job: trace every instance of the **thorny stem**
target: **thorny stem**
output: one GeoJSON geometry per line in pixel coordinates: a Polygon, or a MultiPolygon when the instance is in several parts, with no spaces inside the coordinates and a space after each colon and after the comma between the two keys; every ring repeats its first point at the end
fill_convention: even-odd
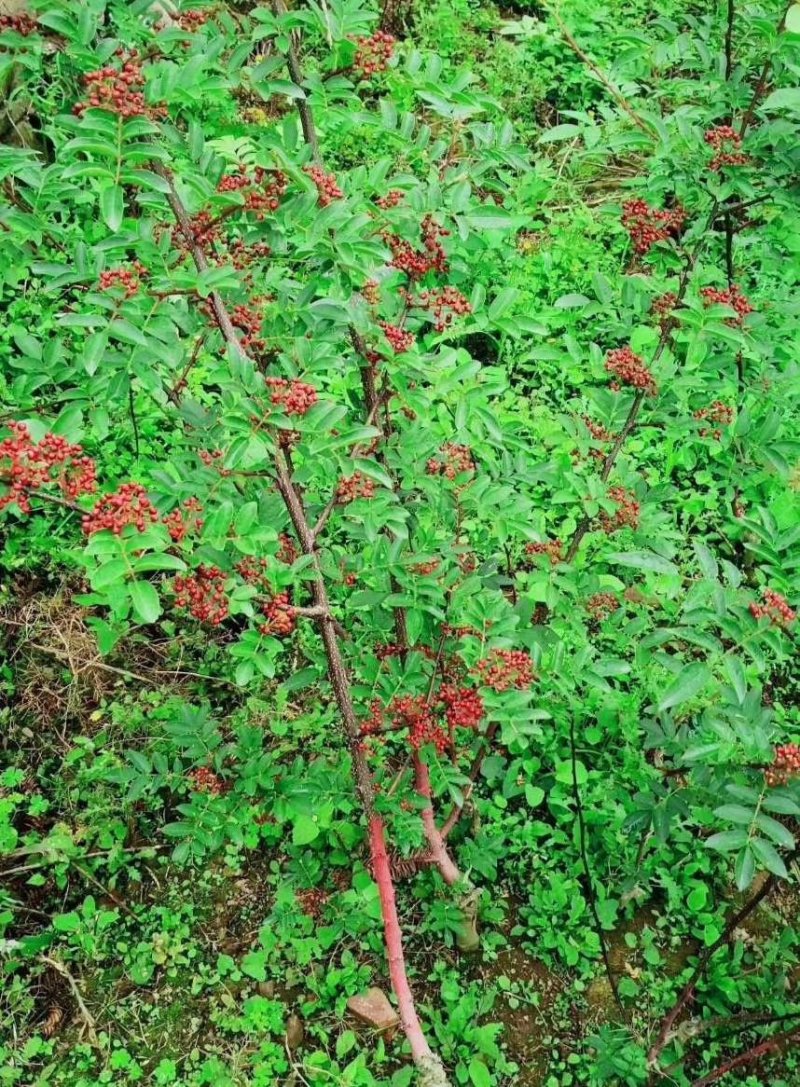
{"type": "Polygon", "coordinates": [[[650,136],[654,135],[652,128],[643,118],[639,116],[619,89],[603,72],[581,47],[561,18],[557,11],[551,9],[552,16],[568,46],[589,69],[617,103],[636,125],[641,130],[650,136]]]}
{"type": "MultiPolygon", "coordinates": [[[[373,873],[379,890],[391,981],[398,1003],[400,1019],[420,1076],[420,1087],[450,1087],[442,1062],[432,1051],[424,1035],[408,980],[389,860],[386,849],[383,821],[376,809],[374,783],[362,742],[348,674],[341,650],[314,533],[308,521],[301,498],[293,483],[287,456],[277,441],[275,447],[276,485],[285,505],[303,553],[310,558],[313,575],[311,586],[317,620],[325,652],[331,685],[350,752],[357,789],[368,825],[373,873]]],[[[195,240],[188,215],[175,189],[171,174],[156,163],[153,167],[168,183],[167,197],[197,268],[201,272],[208,266],[205,256],[195,240]]],[[[219,330],[229,348],[247,357],[240,344],[225,304],[217,291],[210,295],[212,311],[219,330]]]]}
{"type": "MultiPolygon", "coordinates": [[[[778,882],[776,876],[771,874],[756,893],[733,915],[716,941],[703,951],[693,972],[670,1010],[664,1018],[657,1038],[648,1052],[648,1063],[658,1075],[657,1062],[663,1050],[670,1041],[674,1024],[681,1013],[693,996],[697,985],[714,954],[723,946],[730,942],[734,932],[741,924],[772,891],[778,882]]],[[[792,856],[797,855],[799,848],[792,856]]]]}
{"type": "Polygon", "coordinates": [[[728,0],[725,39],[725,62],[724,77],[725,81],[730,81],[733,65],[733,36],[735,17],[735,0],[728,0]]]}
{"type": "MultiPolygon", "coordinates": [[[[753,121],[756,110],[766,90],[772,65],[772,56],[769,52],[764,62],[751,99],[740,124],[739,135],[742,139],[753,121]]],[[[776,29],[776,33],[780,35],[783,31],[788,13],[794,4],[796,0],[789,0],[776,29]]]]}
{"type": "MultiPolygon", "coordinates": [[[[320,155],[318,138],[310,105],[305,97],[297,99],[297,106],[305,141],[310,149],[315,163],[320,164],[320,155]]],[[[294,34],[290,32],[288,37],[287,64],[292,80],[299,89],[303,90],[303,75],[297,56],[294,34]]],[[[287,9],[283,0],[272,0],[272,10],[276,16],[281,17],[287,15],[287,9]]]]}
{"type": "Polygon", "coordinates": [[[707,1087],[716,1082],[731,1071],[750,1063],[762,1056],[775,1052],[788,1042],[794,1039],[800,1032],[800,1025],[787,1031],[777,1034],[766,1040],[761,1042],[735,1057],[725,1062],[715,1070],[693,1081],[690,1087],[707,1087]]]}

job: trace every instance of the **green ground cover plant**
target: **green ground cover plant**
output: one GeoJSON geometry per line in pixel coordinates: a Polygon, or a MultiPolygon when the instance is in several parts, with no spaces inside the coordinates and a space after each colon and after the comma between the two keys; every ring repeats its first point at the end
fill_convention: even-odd
{"type": "Polygon", "coordinates": [[[800,1085],[800,933],[797,909],[800,724],[796,609],[800,600],[799,5],[581,0],[571,5],[278,0],[263,4],[36,0],[0,13],[0,305],[0,969],[0,1085],[366,1086],[800,1085]],[[394,1022],[375,1022],[356,1003],[377,987],[394,1022]]]}

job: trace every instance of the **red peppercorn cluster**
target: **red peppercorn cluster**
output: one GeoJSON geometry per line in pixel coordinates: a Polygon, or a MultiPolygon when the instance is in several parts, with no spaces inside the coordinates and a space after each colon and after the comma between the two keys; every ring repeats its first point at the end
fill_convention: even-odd
{"type": "Polygon", "coordinates": [[[230,315],[232,324],[243,333],[240,342],[243,349],[259,351],[265,348],[265,341],[261,336],[262,316],[253,305],[240,304],[233,307],[230,315]]]}
{"type": "Polygon", "coordinates": [[[23,36],[28,36],[36,32],[38,28],[37,20],[25,12],[17,14],[6,14],[0,15],[0,33],[14,32],[23,36]]]}
{"type": "Polygon", "coordinates": [[[638,527],[640,516],[640,505],[633,494],[624,488],[619,486],[608,489],[608,498],[617,505],[617,509],[613,515],[603,512],[600,518],[602,530],[609,534],[627,526],[634,529],[638,527]]]}
{"type": "Polygon", "coordinates": [[[525,549],[526,553],[530,556],[546,555],[552,564],[556,564],[563,561],[563,544],[561,540],[556,539],[540,542],[531,542],[526,544],[525,549]]]}
{"type": "Polygon", "coordinates": [[[748,299],[742,294],[740,288],[734,284],[728,289],[720,289],[711,287],[703,288],[701,294],[707,306],[718,304],[726,305],[734,309],[737,315],[736,317],[727,319],[726,323],[734,327],[741,325],[746,317],[753,312],[754,308],[748,299]]]}
{"type": "Polygon", "coordinates": [[[407,194],[402,190],[394,189],[388,191],[385,195],[376,199],[377,206],[385,210],[393,208],[399,205],[407,194]]]}
{"type": "Polygon", "coordinates": [[[412,349],[416,343],[413,334],[399,327],[384,321],[380,321],[379,324],[387,339],[396,354],[401,354],[412,349]]]}
{"type": "Polygon", "coordinates": [[[636,198],[623,203],[622,223],[629,234],[637,255],[644,255],[657,243],[679,234],[686,220],[686,212],[680,207],[668,210],[660,210],[652,208],[642,198],[636,198]]]}
{"type": "Polygon", "coordinates": [[[481,637],[481,632],[475,628],[465,625],[461,626],[448,624],[445,624],[442,629],[443,633],[448,637],[459,639],[470,636],[475,637],[481,637]]]}
{"type": "Polygon", "coordinates": [[[789,606],[787,601],[782,595],[771,589],[764,589],[763,594],[763,604],[753,602],[750,606],[751,614],[758,620],[764,618],[768,619],[773,625],[786,627],[797,618],[797,613],[789,606]]]}
{"type": "Polygon", "coordinates": [[[436,332],[442,332],[452,323],[456,316],[468,315],[473,311],[470,302],[460,291],[453,287],[448,286],[440,289],[428,290],[421,292],[416,301],[420,307],[430,310],[433,316],[436,332]]]}
{"type": "Polygon", "coordinates": [[[163,114],[163,109],[148,109],[144,94],[144,80],[138,55],[135,51],[128,54],[118,53],[122,63],[121,68],[109,66],[87,73],[83,78],[84,87],[88,94],[85,100],[74,105],[73,113],[80,117],[89,109],[97,108],[117,114],[125,119],[140,116],[163,114]]]}
{"type": "Polygon", "coordinates": [[[773,762],[765,773],[765,780],[767,785],[772,787],[785,785],[793,778],[800,774],[800,745],[793,743],[776,746],[773,762]]]}
{"type": "Polygon", "coordinates": [[[298,552],[293,540],[286,533],[281,533],[278,538],[280,546],[275,558],[280,562],[289,565],[293,564],[298,557],[298,552]]]}
{"type": "Polygon", "coordinates": [[[448,236],[450,232],[437,224],[431,215],[427,215],[421,225],[421,240],[425,251],[420,252],[410,243],[396,235],[386,232],[381,236],[392,252],[391,265],[406,274],[412,280],[420,279],[430,271],[445,273],[448,267],[446,255],[441,242],[442,238],[448,236]]]}
{"type": "Polygon", "coordinates": [[[309,888],[295,891],[295,897],[299,907],[303,913],[314,920],[319,920],[321,916],[328,899],[328,894],[321,888],[309,888]]]}
{"type": "Polygon", "coordinates": [[[456,556],[456,560],[462,573],[467,576],[475,572],[477,568],[477,556],[472,552],[464,552],[456,556]]]}
{"type": "Polygon", "coordinates": [[[604,442],[609,442],[614,439],[615,435],[602,425],[591,419],[591,417],[585,415],[581,417],[591,436],[594,440],[604,442]]]}
{"type": "Polygon", "coordinates": [[[338,483],[336,493],[336,499],[339,504],[344,505],[361,498],[370,499],[374,497],[375,491],[375,482],[357,471],[351,476],[341,478],[338,483]]]}
{"type": "Polygon", "coordinates": [[[529,656],[522,651],[497,649],[491,652],[489,656],[477,663],[476,674],[481,684],[499,692],[503,692],[513,689],[523,690],[529,687],[536,678],[532,662],[529,656]]]}
{"type": "Polygon", "coordinates": [[[710,406],[698,410],[693,413],[693,417],[699,421],[706,421],[717,425],[710,428],[706,427],[700,428],[700,437],[712,436],[719,441],[722,435],[721,427],[730,425],[734,418],[734,408],[717,399],[710,406]]]}
{"type": "Polygon", "coordinates": [[[704,133],[704,141],[716,152],[709,165],[711,171],[717,171],[726,166],[739,166],[748,164],[751,160],[749,155],[741,151],[742,139],[732,126],[727,125],[713,127],[704,133]]]}
{"type": "Polygon", "coordinates": [[[383,730],[384,722],[384,713],[382,704],[379,700],[375,699],[370,702],[369,711],[369,715],[361,724],[360,731],[362,736],[368,736],[377,734],[383,730]]]}
{"type": "Polygon", "coordinates": [[[144,265],[136,260],[130,268],[123,268],[111,269],[101,272],[98,285],[100,290],[122,289],[125,293],[125,297],[129,298],[137,294],[141,284],[141,280],[147,276],[148,272],[144,265]]]}
{"type": "Polygon", "coordinates": [[[428,576],[439,570],[441,565],[440,560],[435,559],[430,561],[414,564],[410,568],[411,572],[420,576],[428,576]]]}
{"type": "Polygon", "coordinates": [[[338,185],[334,176],[328,173],[318,166],[306,166],[303,171],[313,180],[318,192],[318,201],[321,207],[327,207],[335,200],[342,198],[344,194],[338,185]]]}
{"type": "Polygon", "coordinates": [[[282,171],[276,170],[270,171],[259,166],[249,175],[245,167],[241,166],[238,173],[227,175],[220,180],[216,191],[220,193],[240,192],[244,200],[244,210],[253,213],[260,222],[269,214],[277,210],[288,186],[288,179],[282,171]]]}
{"type": "MultiPolygon", "coordinates": [[[[202,249],[208,249],[214,246],[220,237],[220,221],[207,211],[200,211],[190,218],[190,223],[192,238],[195,244],[202,249]]],[[[180,226],[176,226],[173,231],[173,242],[176,248],[183,251],[187,245],[185,236],[180,226]]]]}
{"type": "Polygon", "coordinates": [[[225,784],[222,778],[213,771],[205,767],[201,767],[187,774],[187,779],[193,788],[198,792],[219,795],[225,791],[225,784]]]}
{"type": "Polygon", "coordinates": [[[445,715],[450,728],[460,727],[470,729],[477,729],[484,717],[484,705],[483,700],[478,692],[472,688],[443,685],[440,692],[440,698],[445,708],[445,715]]]}
{"type": "Polygon", "coordinates": [[[271,635],[277,637],[285,637],[293,633],[296,627],[297,619],[296,609],[291,605],[288,592],[282,592],[277,594],[270,600],[263,605],[262,609],[267,621],[259,627],[260,632],[265,635],[271,635]]]}
{"type": "Polygon", "coordinates": [[[201,565],[197,567],[193,575],[176,576],[173,585],[176,596],[175,602],[177,607],[187,609],[196,620],[216,626],[220,624],[229,616],[229,606],[225,586],[226,576],[218,567],[201,565]]]}
{"type": "Polygon", "coordinates": [[[653,376],[645,364],[643,358],[632,351],[630,346],[609,351],[606,356],[605,368],[608,373],[614,375],[618,380],[639,390],[650,396],[657,394],[657,385],[653,376]]]}
{"type": "Polygon", "coordinates": [[[182,508],[177,508],[164,517],[164,523],[173,542],[181,542],[187,535],[197,533],[202,529],[204,521],[199,515],[202,511],[202,506],[196,498],[192,497],[183,503],[182,508]]]}
{"type": "Polygon", "coordinates": [[[128,525],[133,525],[138,532],[144,532],[149,525],[158,522],[158,512],[148,498],[144,487],[137,483],[123,483],[116,492],[103,496],[91,512],[85,515],[82,520],[83,531],[88,535],[107,530],[119,536],[128,525]]]}
{"type": "Polygon", "coordinates": [[[436,720],[425,696],[400,696],[392,701],[389,708],[393,721],[393,727],[404,726],[408,728],[408,740],[411,747],[417,750],[429,743],[433,744],[440,755],[447,749],[449,742],[448,736],[436,720]]]}
{"type": "Polygon", "coordinates": [[[271,400],[274,405],[282,407],[287,415],[303,416],[316,403],[318,396],[316,388],[312,385],[298,380],[291,380],[275,377],[270,377],[265,380],[271,392],[271,400]]]}
{"type": "MultiPolygon", "coordinates": [[[[255,262],[259,260],[265,260],[270,256],[272,251],[270,245],[265,242],[252,242],[246,243],[242,238],[237,238],[229,245],[229,252],[233,266],[238,270],[243,270],[248,268],[255,262]]],[[[245,281],[249,283],[249,277],[245,277],[245,281]]]]}
{"type": "Polygon", "coordinates": [[[586,602],[586,609],[593,619],[600,621],[604,620],[621,606],[619,601],[613,593],[607,592],[600,592],[590,597],[586,602]]]}
{"type": "Polygon", "coordinates": [[[366,302],[371,306],[375,306],[379,305],[381,298],[379,281],[372,279],[367,281],[361,289],[361,293],[366,302]]]}
{"type": "Polygon", "coordinates": [[[212,14],[209,11],[197,9],[191,9],[181,13],[177,21],[180,28],[191,33],[195,32],[207,23],[212,14]]]}
{"type": "Polygon", "coordinates": [[[369,79],[374,75],[387,69],[393,56],[395,38],[386,32],[379,31],[371,36],[355,38],[356,52],[353,62],[353,68],[365,79],[369,79]]]}
{"type": "Polygon", "coordinates": [[[446,443],[440,450],[438,456],[427,460],[426,471],[428,475],[440,475],[452,481],[458,476],[465,473],[474,472],[475,465],[470,448],[465,445],[454,443],[446,443]]]}
{"type": "Polygon", "coordinates": [[[30,498],[34,492],[49,484],[55,484],[67,498],[72,500],[83,494],[92,493],[96,488],[96,473],[94,461],[85,455],[82,447],[54,434],[47,434],[36,444],[25,424],[13,422],[8,427],[12,435],[0,441],[0,480],[8,489],[0,498],[0,510],[15,503],[22,513],[31,513],[30,498]]]}
{"type": "Polygon", "coordinates": [[[654,317],[657,318],[662,327],[669,323],[673,323],[674,319],[674,310],[679,305],[679,300],[677,294],[673,292],[667,292],[655,298],[654,298],[651,304],[651,312],[654,317]]]}
{"type": "Polygon", "coordinates": [[[199,458],[205,467],[216,469],[222,476],[226,476],[230,474],[229,470],[222,467],[222,462],[224,459],[224,454],[222,450],[200,450],[198,453],[199,458]]]}
{"type": "Polygon", "coordinates": [[[251,556],[247,556],[235,564],[235,570],[242,578],[246,583],[254,585],[263,585],[267,577],[268,563],[267,558],[258,558],[251,556]]]}

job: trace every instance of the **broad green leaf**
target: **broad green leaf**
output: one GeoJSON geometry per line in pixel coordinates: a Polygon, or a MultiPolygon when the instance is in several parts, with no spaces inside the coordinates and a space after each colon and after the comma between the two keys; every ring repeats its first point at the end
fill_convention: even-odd
{"type": "Polygon", "coordinates": [[[777,844],[788,849],[793,849],[795,845],[795,840],[794,836],[782,823],[761,812],[755,820],[759,829],[777,844]]]}
{"type": "Polygon", "coordinates": [[[470,1062],[469,1067],[469,1074],[472,1087],[492,1087],[492,1077],[485,1063],[475,1056],[470,1062]]]}
{"type": "Polygon", "coordinates": [[[706,847],[723,852],[728,852],[739,849],[746,845],[748,840],[748,832],[744,829],[738,829],[715,834],[709,837],[706,841],[706,847]]]}
{"type": "Polygon", "coordinates": [[[754,838],[751,842],[751,847],[755,855],[768,871],[782,878],[788,878],[788,873],[786,867],[783,861],[772,844],[761,838],[754,838]]]}
{"type": "Polygon", "coordinates": [[[318,822],[310,816],[302,814],[295,817],[293,824],[292,842],[296,845],[305,845],[311,843],[319,836],[320,830],[318,822]]]}
{"type": "Polygon", "coordinates": [[[610,553],[606,557],[609,562],[637,569],[646,570],[677,576],[679,572],[675,564],[659,555],[649,551],[633,551],[621,553],[617,552],[610,553]]]}
{"type": "Polygon", "coordinates": [[[669,686],[658,703],[657,710],[662,712],[680,705],[697,695],[706,685],[712,677],[710,670],[706,665],[699,663],[693,663],[686,666],[669,686]]]}
{"type": "Polygon", "coordinates": [[[122,187],[117,184],[111,184],[103,188],[100,195],[100,204],[101,214],[106,224],[112,232],[118,231],[122,223],[124,211],[124,196],[122,187]]]}
{"type": "Polygon", "coordinates": [[[756,813],[756,809],[751,809],[738,805],[723,805],[714,810],[714,815],[721,819],[738,824],[749,826],[755,818],[756,813]]]}
{"type": "Polygon", "coordinates": [[[139,619],[145,623],[155,622],[161,614],[161,607],[159,597],[155,587],[148,581],[132,581],[129,586],[129,592],[134,611],[139,619]]]}
{"type": "Polygon", "coordinates": [[[574,776],[571,759],[557,762],[555,770],[555,778],[559,783],[572,786],[573,780],[577,781],[578,786],[585,784],[588,780],[588,772],[582,761],[576,759],[574,776]]]}
{"type": "Polygon", "coordinates": [[[753,879],[755,872],[755,857],[753,851],[750,846],[746,846],[737,856],[734,869],[737,888],[741,891],[745,890],[749,886],[753,879]]]}

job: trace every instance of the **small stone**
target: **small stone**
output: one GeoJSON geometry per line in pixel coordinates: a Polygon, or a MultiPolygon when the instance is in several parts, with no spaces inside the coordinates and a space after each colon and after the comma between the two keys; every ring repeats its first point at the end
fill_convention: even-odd
{"type": "Polygon", "coordinates": [[[377,987],[372,987],[364,993],[351,997],[347,1003],[347,1008],[355,1017],[368,1026],[380,1033],[388,1040],[393,1036],[399,1023],[399,1017],[385,993],[377,987]]]}
{"type": "Polygon", "coordinates": [[[290,1051],[294,1051],[303,1043],[305,1033],[303,1022],[298,1015],[293,1014],[288,1017],[286,1024],[285,1035],[286,1046],[290,1051]]]}
{"type": "Polygon", "coordinates": [[[266,998],[273,999],[275,995],[275,982],[271,979],[270,981],[260,982],[257,985],[257,990],[260,995],[266,998]]]}

